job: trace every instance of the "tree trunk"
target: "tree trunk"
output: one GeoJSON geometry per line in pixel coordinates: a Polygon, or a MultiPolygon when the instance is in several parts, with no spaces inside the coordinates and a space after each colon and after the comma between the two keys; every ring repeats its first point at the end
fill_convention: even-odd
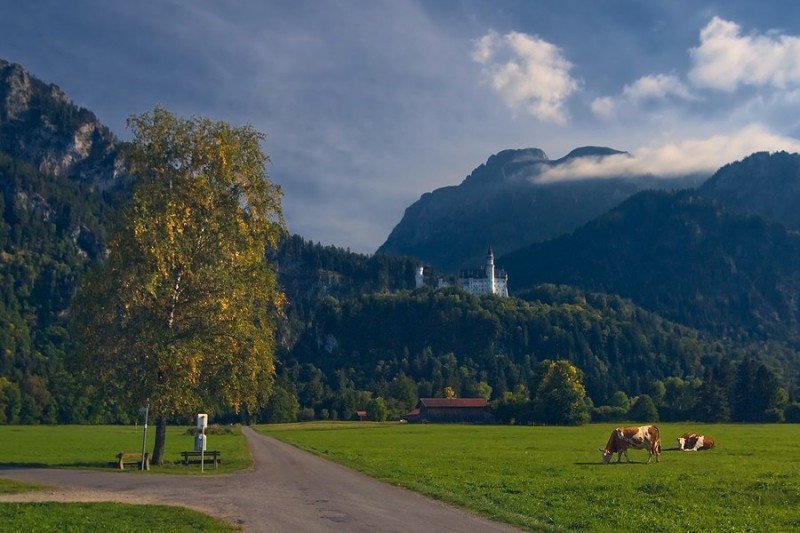
{"type": "Polygon", "coordinates": [[[164,456],[166,436],[166,426],[167,428],[166,418],[162,416],[158,418],[156,425],[155,441],[154,446],[153,455],[150,463],[158,466],[163,466],[164,462],[164,456]]]}

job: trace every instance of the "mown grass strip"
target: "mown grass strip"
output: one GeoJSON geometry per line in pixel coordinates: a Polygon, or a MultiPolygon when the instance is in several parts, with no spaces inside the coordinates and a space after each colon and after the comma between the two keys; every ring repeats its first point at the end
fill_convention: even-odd
{"type": "Polygon", "coordinates": [[[45,503],[0,503],[0,516],[2,516],[2,531],[31,533],[46,532],[71,532],[104,531],[119,533],[154,531],[181,533],[186,532],[229,533],[233,531],[240,531],[240,528],[194,511],[178,507],[151,505],[133,505],[113,503],[45,503]]]}

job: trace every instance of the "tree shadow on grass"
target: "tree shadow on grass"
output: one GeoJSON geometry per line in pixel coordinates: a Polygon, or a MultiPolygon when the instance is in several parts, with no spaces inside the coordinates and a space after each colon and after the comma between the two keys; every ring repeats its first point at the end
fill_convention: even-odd
{"type": "MultiPolygon", "coordinates": [[[[75,469],[90,469],[94,470],[98,469],[107,470],[119,470],[117,461],[106,462],[72,461],[73,462],[55,463],[46,464],[35,462],[0,462],[0,469],[17,469],[40,468],[75,469]]],[[[138,468],[129,467],[124,470],[138,470],[138,468]]]]}

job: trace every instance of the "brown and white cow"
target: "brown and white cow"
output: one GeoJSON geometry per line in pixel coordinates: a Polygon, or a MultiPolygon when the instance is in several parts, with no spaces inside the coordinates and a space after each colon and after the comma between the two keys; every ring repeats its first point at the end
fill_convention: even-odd
{"type": "Polygon", "coordinates": [[[685,433],[677,439],[680,449],[684,451],[693,451],[708,450],[714,447],[715,443],[712,437],[706,435],[691,433],[685,433]]]}
{"type": "Polygon", "coordinates": [[[631,462],[627,453],[628,448],[643,449],[647,449],[649,453],[647,464],[649,464],[655,455],[657,462],[660,462],[661,445],[659,431],[657,427],[653,425],[648,425],[637,427],[620,427],[613,430],[604,449],[601,449],[602,455],[602,463],[609,464],[614,453],[618,454],[618,463],[624,453],[627,462],[631,462]]]}

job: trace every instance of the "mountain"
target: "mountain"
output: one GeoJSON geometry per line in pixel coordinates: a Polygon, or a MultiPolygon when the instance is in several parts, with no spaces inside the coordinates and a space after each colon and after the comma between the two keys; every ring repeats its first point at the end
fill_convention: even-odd
{"type": "Polygon", "coordinates": [[[567,233],[612,208],[631,195],[645,189],[668,189],[694,186],[707,177],[688,176],[683,178],[666,179],[648,175],[629,178],[599,178],[572,180],[550,183],[536,181],[545,170],[588,157],[596,159],[626,153],[604,147],[582,147],[555,161],[550,160],[542,150],[534,148],[506,150],[492,156],[469,175],[460,185],[441,188],[425,194],[416,202],[407,208],[404,215],[377,253],[410,256],[441,270],[451,272],[481,264],[488,246],[492,247],[496,255],[502,255],[530,244],[567,233]]]}
{"type": "Polygon", "coordinates": [[[61,178],[66,178],[105,190],[116,187],[120,180],[122,167],[119,156],[119,143],[110,131],[98,121],[94,114],[83,108],[75,106],[58,86],[45,83],[31,76],[23,67],[0,59],[0,150],[16,160],[30,164],[35,170],[61,178]]]}
{"type": "Polygon", "coordinates": [[[65,361],[72,348],[66,324],[69,305],[78,281],[92,259],[104,251],[108,224],[113,210],[109,194],[120,182],[118,171],[118,143],[90,112],[74,106],[60,89],[31,77],[22,67],[0,60],[0,295],[0,345],[4,354],[0,359],[0,422],[72,422],[92,420],[92,409],[83,394],[79,379],[66,370],[65,361]]]}
{"type": "Polygon", "coordinates": [[[761,152],[752,154],[740,161],[728,164],[719,169],[713,176],[699,187],[698,191],[705,196],[716,199],[732,209],[754,214],[773,220],[794,228],[800,229],[800,155],[781,151],[775,153],[761,152]]]}
{"type": "Polygon", "coordinates": [[[512,291],[519,295],[541,283],[565,284],[588,290],[621,295],[646,309],[670,320],[723,337],[752,341],[780,340],[797,346],[800,341],[800,277],[796,274],[800,260],[800,233],[759,217],[732,211],[692,190],[675,193],[649,191],[636,194],[614,209],[567,235],[542,243],[538,243],[499,258],[497,264],[508,271],[512,291]]]}

